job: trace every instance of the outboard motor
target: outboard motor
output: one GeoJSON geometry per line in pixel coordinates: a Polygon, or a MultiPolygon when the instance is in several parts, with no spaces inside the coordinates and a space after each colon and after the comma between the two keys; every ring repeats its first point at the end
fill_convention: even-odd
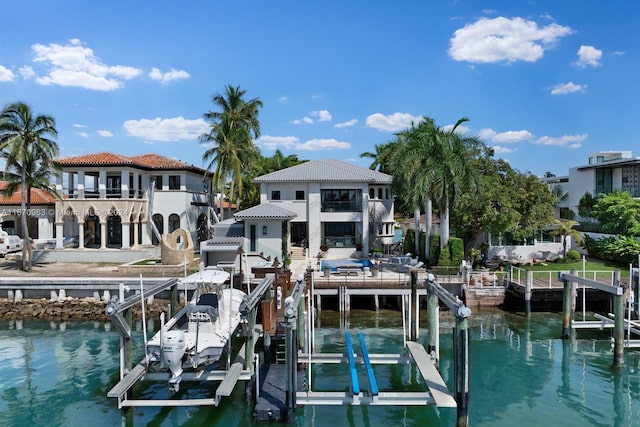
{"type": "Polygon", "coordinates": [[[172,376],[169,382],[169,387],[171,391],[179,392],[179,384],[181,380],[183,360],[182,360],[186,350],[185,338],[185,334],[183,330],[169,330],[163,337],[161,345],[161,349],[164,361],[168,366],[172,374],[172,376]]]}

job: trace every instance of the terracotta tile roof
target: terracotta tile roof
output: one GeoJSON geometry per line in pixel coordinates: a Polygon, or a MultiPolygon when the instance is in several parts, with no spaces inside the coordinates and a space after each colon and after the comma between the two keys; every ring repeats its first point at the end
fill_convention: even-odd
{"type": "Polygon", "coordinates": [[[146,170],[187,170],[202,174],[207,172],[203,169],[184,162],[152,153],[134,156],[127,156],[106,152],[102,152],[80,156],[76,156],[56,159],[56,161],[61,167],[88,166],[98,166],[102,167],[115,166],[126,166],[146,170]]]}
{"type": "MultiPolygon", "coordinates": [[[[55,204],[56,198],[53,196],[39,189],[35,189],[31,188],[31,205],[44,205],[55,204]]],[[[0,205],[21,205],[21,197],[22,191],[20,186],[11,196],[7,197],[0,195],[0,205]]],[[[6,181],[0,181],[0,190],[3,190],[7,188],[8,184],[6,181]]]]}

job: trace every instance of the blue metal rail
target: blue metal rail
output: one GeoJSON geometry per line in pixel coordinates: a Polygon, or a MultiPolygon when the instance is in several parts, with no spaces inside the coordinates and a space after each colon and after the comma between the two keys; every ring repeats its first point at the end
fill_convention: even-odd
{"type": "Polygon", "coordinates": [[[351,340],[351,336],[350,333],[346,333],[347,354],[349,363],[351,378],[352,391],[353,395],[360,395],[360,390],[358,378],[356,368],[354,357],[353,348],[351,340]]]}
{"type": "Polygon", "coordinates": [[[377,396],[379,393],[378,387],[369,357],[367,348],[366,347],[364,338],[364,334],[361,332],[359,335],[359,339],[364,361],[370,387],[370,391],[373,396],[377,396]]]}

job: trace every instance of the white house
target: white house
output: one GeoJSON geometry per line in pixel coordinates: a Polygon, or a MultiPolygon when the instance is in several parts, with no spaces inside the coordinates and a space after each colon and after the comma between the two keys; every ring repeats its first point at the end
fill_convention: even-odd
{"type": "MultiPolygon", "coordinates": [[[[31,203],[27,211],[29,236],[36,241],[44,239],[48,239],[52,237],[54,228],[53,217],[55,206],[55,197],[41,189],[31,188],[29,198],[31,203]]],[[[22,227],[22,218],[23,213],[21,205],[22,190],[20,188],[9,196],[0,196],[0,221],[2,229],[11,235],[23,236],[22,227]]],[[[5,190],[9,184],[5,181],[0,181],[0,190],[5,190]]]]}
{"type": "Polygon", "coordinates": [[[287,236],[287,245],[306,247],[308,256],[314,256],[327,247],[327,258],[349,258],[359,251],[365,254],[371,249],[392,243],[394,232],[394,203],[391,191],[392,176],[333,159],[308,162],[258,177],[254,181],[260,184],[260,206],[237,213],[234,218],[245,222],[245,253],[271,255],[276,252],[281,255],[281,241],[283,234],[287,236]],[[282,229],[282,223],[289,223],[288,228],[282,229]]]}
{"type": "Polygon", "coordinates": [[[152,229],[151,219],[161,234],[169,233],[179,228],[189,229],[194,242],[206,241],[209,211],[209,195],[203,181],[206,171],[190,164],[155,154],[128,156],[104,152],[94,154],[56,159],[62,169],[56,180],[56,189],[63,199],[55,202],[55,214],[52,219],[55,224],[55,234],[56,248],[63,248],[66,239],[73,239],[78,248],[134,248],[140,245],[158,245],[158,240],[152,229]]]}
{"type": "Polygon", "coordinates": [[[577,207],[580,199],[585,193],[589,193],[596,197],[602,194],[607,194],[617,190],[622,190],[628,192],[634,197],[640,197],[640,158],[632,156],[631,151],[602,151],[590,155],[586,165],[574,167],[569,170],[569,175],[566,187],[569,193],[568,206],[577,214],[577,207]]]}

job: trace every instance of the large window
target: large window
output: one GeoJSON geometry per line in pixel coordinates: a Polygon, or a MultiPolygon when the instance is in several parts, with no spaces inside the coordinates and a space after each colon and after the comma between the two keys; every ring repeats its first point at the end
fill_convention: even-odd
{"type": "Polygon", "coordinates": [[[608,194],[613,191],[612,186],[612,170],[608,168],[604,168],[602,169],[596,169],[596,188],[595,190],[596,196],[602,194],[608,194]]]}
{"type": "Polygon", "coordinates": [[[121,193],[121,176],[120,175],[116,176],[107,176],[107,197],[120,197],[121,193]]]}
{"type": "Polygon", "coordinates": [[[322,242],[330,247],[355,247],[356,243],[356,224],[347,222],[327,222],[323,224],[323,233],[322,242]]]}
{"type": "Polygon", "coordinates": [[[362,194],[360,190],[352,189],[327,189],[325,190],[321,190],[321,210],[324,212],[362,212],[362,194]]]}
{"type": "Polygon", "coordinates": [[[170,175],[169,178],[169,189],[172,190],[179,190],[180,188],[180,176],[178,175],[170,175]]]}

